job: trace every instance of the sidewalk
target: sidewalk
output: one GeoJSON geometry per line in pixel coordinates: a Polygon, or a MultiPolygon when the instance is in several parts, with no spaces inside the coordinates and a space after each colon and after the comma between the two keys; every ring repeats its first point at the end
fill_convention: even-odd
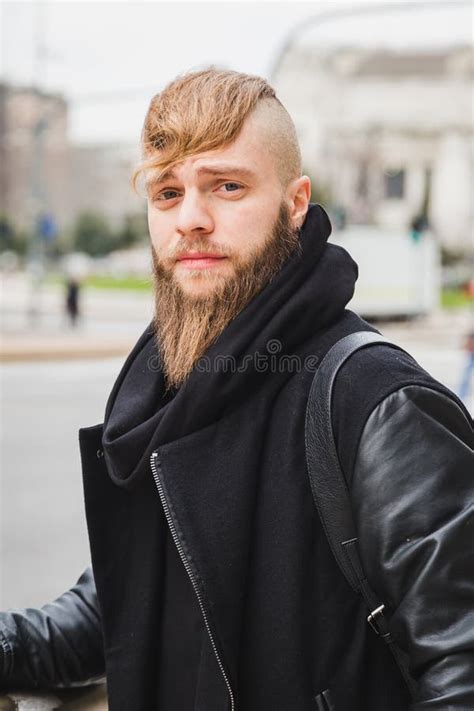
{"type": "MultiPolygon", "coordinates": [[[[22,275],[10,275],[3,283],[0,307],[1,332],[0,345],[0,362],[100,358],[126,355],[151,319],[153,312],[153,298],[151,293],[114,290],[85,290],[81,297],[81,308],[83,319],[76,329],[67,324],[64,313],[64,289],[59,285],[44,284],[36,305],[40,316],[34,324],[28,314],[32,301],[30,286],[22,275]]],[[[409,321],[374,323],[388,337],[409,349],[418,347],[432,348],[439,352],[451,349],[462,350],[465,337],[472,326],[472,313],[469,309],[444,311],[439,309],[428,317],[409,321]]]]}
{"type": "Polygon", "coordinates": [[[3,284],[0,311],[1,328],[0,345],[0,362],[102,358],[126,355],[152,317],[152,294],[125,291],[85,290],[81,297],[81,320],[74,328],[67,322],[64,311],[64,292],[60,285],[44,285],[35,304],[37,315],[34,319],[31,315],[32,297],[28,283],[23,278],[11,277],[3,284]]]}
{"type": "Polygon", "coordinates": [[[139,334],[127,336],[118,334],[99,337],[96,333],[92,333],[78,328],[75,332],[62,332],[2,333],[0,345],[0,362],[24,362],[28,361],[102,358],[118,356],[124,356],[129,352],[136,341],[139,334]]]}

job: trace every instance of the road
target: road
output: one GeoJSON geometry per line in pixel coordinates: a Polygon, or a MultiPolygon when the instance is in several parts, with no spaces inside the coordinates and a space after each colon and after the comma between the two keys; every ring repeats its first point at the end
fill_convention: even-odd
{"type": "MultiPolygon", "coordinates": [[[[116,358],[103,360],[9,363],[2,365],[3,439],[1,451],[2,479],[1,608],[40,605],[70,587],[88,563],[89,555],[84,513],[77,434],[78,428],[102,421],[106,399],[123,359],[116,358]]],[[[408,349],[437,378],[452,388],[456,387],[464,355],[461,349],[462,335],[467,328],[466,316],[438,316],[427,322],[379,326],[383,333],[408,349]]]]}
{"type": "Polygon", "coordinates": [[[106,398],[121,364],[121,359],[96,361],[47,362],[4,365],[2,369],[3,433],[2,460],[2,554],[1,607],[41,604],[69,587],[88,563],[89,557],[85,524],[77,432],[80,427],[102,422],[106,398]]]}

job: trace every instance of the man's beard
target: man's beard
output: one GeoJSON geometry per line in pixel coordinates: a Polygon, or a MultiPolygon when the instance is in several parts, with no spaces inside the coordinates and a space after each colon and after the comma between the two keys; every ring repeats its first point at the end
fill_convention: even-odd
{"type": "MultiPolygon", "coordinates": [[[[155,288],[155,305],[154,324],[155,336],[160,355],[167,388],[177,388],[182,384],[198,361],[216,340],[225,328],[243,309],[273,278],[281,269],[286,260],[300,244],[299,232],[293,228],[286,205],[282,203],[277,220],[262,246],[255,250],[243,261],[235,256],[231,249],[220,247],[220,251],[233,261],[234,273],[230,276],[216,275],[206,270],[197,270],[188,276],[189,279],[211,279],[216,287],[204,296],[195,296],[185,293],[173,274],[173,266],[169,266],[159,259],[153,249],[153,265],[155,288]]],[[[174,254],[190,251],[217,253],[215,246],[204,237],[194,239],[188,243],[184,238],[173,250],[174,254]]]]}

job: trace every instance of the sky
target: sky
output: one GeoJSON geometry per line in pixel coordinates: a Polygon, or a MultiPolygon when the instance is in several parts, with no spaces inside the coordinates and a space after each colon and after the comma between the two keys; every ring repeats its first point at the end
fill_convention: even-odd
{"type": "Polygon", "coordinates": [[[400,0],[402,12],[384,11],[385,0],[370,0],[364,3],[333,0],[278,2],[179,2],[122,0],[37,2],[17,0],[0,0],[0,78],[11,83],[37,86],[64,94],[70,102],[69,127],[71,140],[84,143],[137,141],[150,97],[179,73],[212,64],[270,77],[278,57],[291,35],[299,42],[317,47],[325,44],[354,42],[366,45],[427,48],[432,45],[472,42],[472,5],[457,6],[456,1],[426,0],[420,9],[415,0],[400,0]],[[371,7],[372,13],[359,16],[346,15],[363,4],[371,7]],[[347,13],[334,20],[327,16],[335,13],[347,13]]]}

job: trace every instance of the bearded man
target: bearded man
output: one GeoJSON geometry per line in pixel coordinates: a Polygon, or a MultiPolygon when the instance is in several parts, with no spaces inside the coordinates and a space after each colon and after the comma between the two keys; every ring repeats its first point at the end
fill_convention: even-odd
{"type": "Polygon", "coordinates": [[[80,431],[86,508],[93,569],[51,607],[2,615],[5,683],[70,684],[106,672],[110,711],[438,711],[474,709],[474,648],[472,536],[471,422],[460,401],[405,353],[382,344],[355,353],[340,370],[334,387],[331,418],[339,459],[349,488],[365,574],[386,605],[389,638],[402,662],[399,667],[389,649],[367,623],[366,610],[337,565],[312,498],[305,455],[305,413],[315,367],[342,336],[374,329],[345,307],[353,295],[358,268],[345,250],[327,243],[331,225],[323,208],[310,204],[310,179],[301,173],[301,158],[293,122],[269,85],[261,78],[212,69],[179,77],[152,100],[143,129],[143,162],[134,178],[146,188],[155,281],[156,314],[125,363],[107,403],[104,424],[80,431]]]}

